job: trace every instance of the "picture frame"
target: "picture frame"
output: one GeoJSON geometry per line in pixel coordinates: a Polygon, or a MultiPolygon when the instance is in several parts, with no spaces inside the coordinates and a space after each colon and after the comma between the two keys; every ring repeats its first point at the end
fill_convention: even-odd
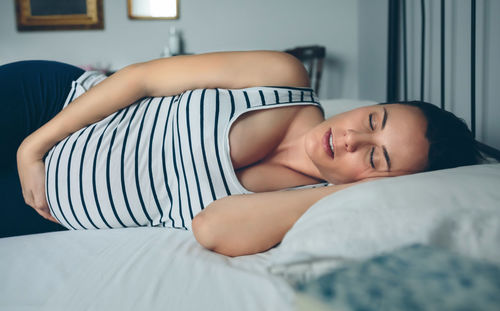
{"type": "Polygon", "coordinates": [[[102,0],[67,0],[63,1],[53,0],[15,0],[16,5],[17,27],[18,31],[45,30],[71,30],[94,29],[104,29],[103,14],[103,4],[102,0]]]}
{"type": "Polygon", "coordinates": [[[128,11],[128,15],[129,19],[144,20],[168,20],[179,19],[179,0],[127,0],[128,11]]]}

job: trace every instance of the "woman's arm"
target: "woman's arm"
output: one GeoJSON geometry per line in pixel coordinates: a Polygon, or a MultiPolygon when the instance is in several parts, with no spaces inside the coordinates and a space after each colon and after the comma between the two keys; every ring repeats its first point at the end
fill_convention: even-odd
{"type": "Polygon", "coordinates": [[[39,214],[48,219],[55,221],[50,215],[45,197],[43,155],[58,142],[71,134],[88,125],[94,123],[131,104],[141,98],[149,96],[169,96],[178,94],[186,90],[201,88],[240,88],[265,85],[282,86],[309,86],[308,75],[301,63],[292,56],[281,52],[263,51],[252,51],[250,52],[224,52],[166,58],[129,66],[117,72],[76,99],[52,119],[25,139],[19,148],[17,154],[19,175],[24,197],[27,204],[35,208],[39,214]]]}
{"type": "Polygon", "coordinates": [[[294,57],[286,53],[274,51],[250,51],[248,52],[222,52],[185,56],[179,56],[155,60],[138,65],[143,72],[141,74],[146,84],[145,88],[148,96],[162,96],[178,94],[186,90],[205,88],[243,88],[257,86],[288,86],[305,87],[309,86],[309,78],[303,65],[294,57]]]}
{"type": "Polygon", "coordinates": [[[252,254],[267,250],[281,241],[286,233],[301,216],[316,202],[325,196],[346,188],[355,184],[353,183],[318,188],[289,191],[257,193],[245,195],[236,195],[223,198],[213,202],[193,219],[192,226],[195,237],[200,244],[209,249],[228,256],[238,256],[252,254]]]}
{"type": "Polygon", "coordinates": [[[71,134],[88,125],[94,123],[131,104],[141,98],[149,96],[169,96],[178,94],[189,89],[208,88],[241,88],[266,85],[281,86],[308,86],[309,82],[307,74],[301,63],[292,56],[281,52],[263,51],[253,51],[249,52],[224,52],[166,58],[150,61],[129,66],[119,71],[96,86],[75,100],[52,119],[33,134],[27,139],[31,146],[31,151],[43,156],[49,149],[59,141],[71,134]]]}

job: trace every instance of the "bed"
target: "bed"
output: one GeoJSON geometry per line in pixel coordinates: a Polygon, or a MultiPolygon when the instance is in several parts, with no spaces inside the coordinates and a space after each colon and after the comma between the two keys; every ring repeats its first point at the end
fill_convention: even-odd
{"type": "MultiPolygon", "coordinates": [[[[0,295],[0,310],[197,310],[323,310],[345,310],[368,309],[401,310],[413,306],[419,309],[447,306],[465,306],[472,310],[491,310],[500,305],[500,187],[500,164],[493,163],[418,174],[364,183],[322,199],[307,211],[287,234],[279,246],[260,254],[231,258],[208,251],[198,244],[190,232],[157,228],[141,228],[56,232],[0,239],[0,277],[2,284],[0,295]]],[[[336,107],[333,112],[373,103],[369,101],[331,100],[326,107],[336,107]]]]}
{"type": "MultiPolygon", "coordinates": [[[[0,310],[405,310],[498,310],[500,301],[500,164],[493,158],[499,155],[489,146],[491,158],[484,164],[366,182],[324,198],[311,207],[288,232],[280,245],[260,254],[231,258],[211,252],[201,247],[189,231],[156,228],[137,228],[55,232],[0,239],[0,310]]],[[[322,101],[328,115],[374,103],[369,101],[337,100],[322,101]]]]}

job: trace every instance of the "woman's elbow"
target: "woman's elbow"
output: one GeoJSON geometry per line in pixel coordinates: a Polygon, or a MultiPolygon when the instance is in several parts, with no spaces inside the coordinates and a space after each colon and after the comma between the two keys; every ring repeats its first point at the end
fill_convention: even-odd
{"type": "MultiPolygon", "coordinates": [[[[310,82],[309,77],[306,69],[302,63],[295,57],[287,53],[282,52],[275,55],[275,56],[272,62],[272,65],[268,67],[271,68],[272,72],[275,76],[277,83],[283,84],[286,86],[299,87],[310,87],[310,82]]],[[[264,71],[266,75],[269,75],[269,69],[264,71]]]]}
{"type": "Polygon", "coordinates": [[[233,243],[232,238],[221,232],[221,224],[216,223],[216,219],[202,212],[195,216],[192,222],[192,230],[195,238],[201,246],[211,251],[227,256],[233,257],[247,254],[240,250],[237,243],[233,243]]]}
{"type": "Polygon", "coordinates": [[[192,230],[195,238],[199,244],[206,248],[210,250],[214,250],[216,245],[214,232],[211,228],[210,219],[202,212],[197,214],[192,221],[192,230]]]}

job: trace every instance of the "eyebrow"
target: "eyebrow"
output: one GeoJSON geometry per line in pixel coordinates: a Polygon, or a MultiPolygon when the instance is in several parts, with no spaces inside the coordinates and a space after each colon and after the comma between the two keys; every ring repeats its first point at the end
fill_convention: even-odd
{"type": "Polygon", "coordinates": [[[385,160],[386,160],[387,165],[388,169],[388,172],[392,171],[391,170],[391,163],[389,155],[385,146],[382,146],[383,151],[385,160]]]}
{"type": "MultiPolygon", "coordinates": [[[[389,173],[391,170],[391,163],[389,155],[385,146],[382,146],[384,157],[386,161],[388,170],[389,173]]],[[[388,116],[388,113],[385,107],[383,107],[384,112],[383,117],[381,129],[383,130],[386,124],[388,116]]]]}
{"type": "Polygon", "coordinates": [[[382,126],[381,128],[384,129],[384,127],[385,127],[388,115],[387,111],[385,107],[383,107],[384,113],[383,115],[382,126]]]}

